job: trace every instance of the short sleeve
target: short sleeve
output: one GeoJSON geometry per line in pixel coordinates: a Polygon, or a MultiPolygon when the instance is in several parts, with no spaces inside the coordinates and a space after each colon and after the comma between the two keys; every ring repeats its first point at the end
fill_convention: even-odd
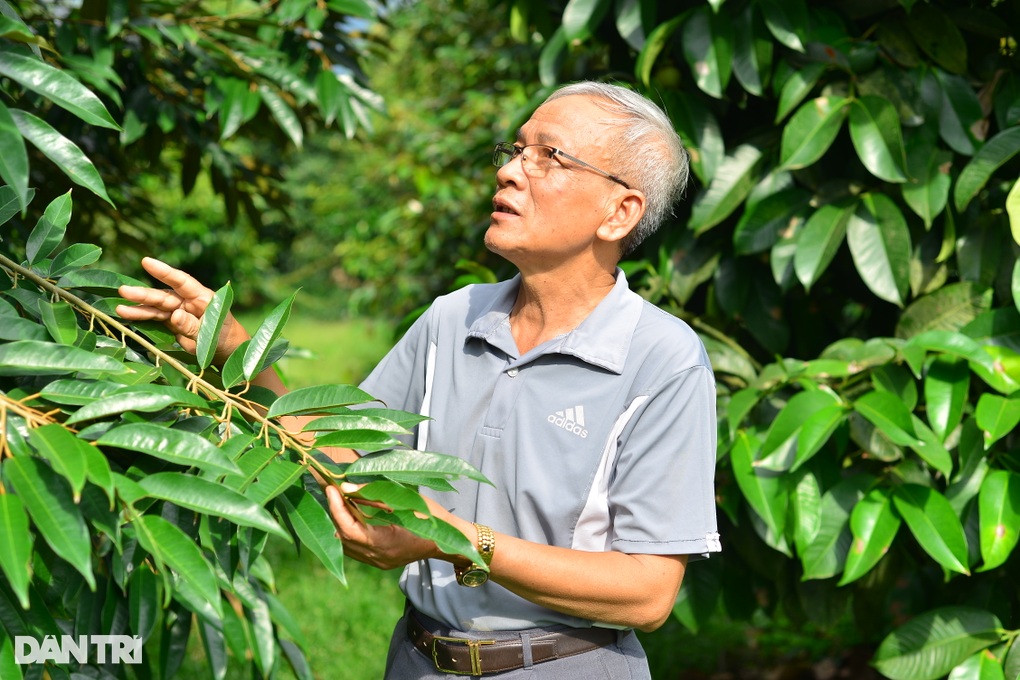
{"type": "Polygon", "coordinates": [[[714,376],[709,366],[695,365],[668,377],[646,395],[640,397],[634,416],[620,435],[620,452],[609,492],[613,531],[611,542],[613,549],[628,553],[663,554],[683,554],[701,557],[721,550],[717,526],[714,480],[717,441],[714,376]]]}

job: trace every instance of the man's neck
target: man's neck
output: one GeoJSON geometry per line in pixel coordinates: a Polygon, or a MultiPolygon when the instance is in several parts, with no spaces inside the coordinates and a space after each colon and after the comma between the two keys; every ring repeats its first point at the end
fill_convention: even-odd
{"type": "Polygon", "coordinates": [[[569,332],[578,326],[610,292],[615,284],[615,272],[601,269],[565,276],[561,273],[522,274],[520,290],[510,315],[511,331],[521,355],[550,339],[569,332]]]}

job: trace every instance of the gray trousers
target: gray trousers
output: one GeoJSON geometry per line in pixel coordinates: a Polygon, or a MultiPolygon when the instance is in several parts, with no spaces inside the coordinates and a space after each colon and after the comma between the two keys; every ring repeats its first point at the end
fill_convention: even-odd
{"type": "MultiPolygon", "coordinates": [[[[621,631],[616,643],[569,657],[547,661],[516,670],[502,672],[488,676],[504,680],[650,680],[650,673],[645,653],[633,631],[621,631]]],[[[432,660],[416,649],[407,638],[406,620],[409,615],[406,611],[404,615],[396,624],[389,648],[385,678],[389,680],[452,680],[458,676],[437,670],[432,660]]],[[[542,635],[558,629],[557,627],[530,629],[526,631],[512,631],[484,632],[484,638],[508,639],[542,635]]],[[[451,630],[418,613],[418,620],[435,635],[448,636],[451,630]]]]}

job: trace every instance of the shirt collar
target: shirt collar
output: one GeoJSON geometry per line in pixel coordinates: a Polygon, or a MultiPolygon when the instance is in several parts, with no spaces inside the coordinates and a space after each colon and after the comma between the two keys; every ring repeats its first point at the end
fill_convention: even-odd
{"type": "MultiPolygon", "coordinates": [[[[643,300],[629,289],[625,274],[617,267],[615,285],[602,301],[575,329],[536,348],[531,358],[551,353],[572,355],[590,364],[617,373],[622,373],[633,335],[643,307],[643,300]]],[[[469,329],[467,337],[480,339],[512,356],[516,356],[518,350],[511,334],[508,318],[517,296],[520,284],[520,274],[498,285],[502,287],[492,299],[490,307],[479,315],[469,329]]]]}

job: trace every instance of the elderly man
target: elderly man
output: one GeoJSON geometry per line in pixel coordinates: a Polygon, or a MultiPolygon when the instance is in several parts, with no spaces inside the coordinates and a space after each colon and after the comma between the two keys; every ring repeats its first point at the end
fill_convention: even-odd
{"type": "MultiPolygon", "coordinates": [[[[689,559],[718,551],[713,484],[716,434],[714,377],[705,350],[689,326],[631,293],[617,264],[623,255],[659,226],[684,188],[688,157],[668,118],[646,98],[619,86],[588,82],[564,86],[548,98],[519,131],[516,142],[496,145],[497,185],[485,246],[517,266],[520,275],[498,284],[471,286],[437,299],[361,386],[389,406],[431,416],[417,431],[417,447],[463,457],[494,482],[494,487],[465,482],[449,493],[427,491],[433,511],[474,541],[488,568],[440,552],[435,544],[393,527],[366,526],[352,516],[335,486],[326,488],[332,515],[347,556],[383,568],[406,567],[400,583],[409,605],[392,638],[387,665],[387,678],[442,678],[451,673],[533,679],[648,678],[650,670],[634,630],[653,631],[669,618],[689,559]]],[[[161,318],[191,347],[210,291],[189,276],[153,259],[144,266],[174,290],[122,289],[122,295],[142,306],[120,308],[125,318],[161,318]]],[[[224,355],[247,336],[235,323],[220,340],[224,355]]],[[[282,393],[274,373],[266,372],[257,381],[282,393]]]]}

